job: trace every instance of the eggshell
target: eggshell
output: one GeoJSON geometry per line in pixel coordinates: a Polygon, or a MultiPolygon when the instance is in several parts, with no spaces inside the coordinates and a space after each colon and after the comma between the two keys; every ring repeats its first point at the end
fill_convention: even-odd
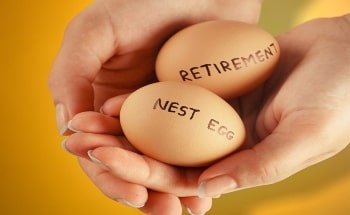
{"type": "Polygon", "coordinates": [[[124,134],[133,146],[146,155],[163,162],[174,165],[195,167],[207,165],[231,153],[235,150],[243,143],[245,136],[245,131],[244,126],[239,116],[236,112],[228,103],[218,96],[206,89],[195,85],[178,82],[159,82],[142,87],[130,95],[123,104],[120,115],[120,121],[124,134]]]}
{"type": "Polygon", "coordinates": [[[181,30],[175,34],[163,45],[158,54],[156,61],[156,74],[159,81],[178,81],[195,84],[206,88],[216,93],[220,96],[226,99],[239,96],[250,91],[265,81],[271,74],[279,58],[280,52],[279,46],[275,38],[267,32],[255,25],[234,21],[209,21],[193,25],[181,30]]]}

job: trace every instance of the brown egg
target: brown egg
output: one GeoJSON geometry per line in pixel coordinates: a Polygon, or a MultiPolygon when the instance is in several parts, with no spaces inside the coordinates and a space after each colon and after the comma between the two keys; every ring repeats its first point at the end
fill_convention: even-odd
{"type": "Polygon", "coordinates": [[[148,85],[137,90],[128,97],[122,107],[120,115],[121,125],[125,135],[132,145],[146,155],[163,162],[174,165],[195,167],[207,165],[231,153],[235,150],[243,143],[245,136],[245,131],[244,126],[239,116],[233,108],[225,101],[215,94],[204,88],[195,85],[178,82],[160,82],[148,85]]]}
{"type": "Polygon", "coordinates": [[[178,81],[195,84],[206,88],[214,92],[225,99],[236,97],[248,92],[264,82],[271,74],[279,58],[280,53],[279,46],[275,38],[265,31],[255,25],[234,21],[209,21],[188,27],[176,33],[164,44],[159,53],[156,60],[156,73],[159,81],[178,81]]]}

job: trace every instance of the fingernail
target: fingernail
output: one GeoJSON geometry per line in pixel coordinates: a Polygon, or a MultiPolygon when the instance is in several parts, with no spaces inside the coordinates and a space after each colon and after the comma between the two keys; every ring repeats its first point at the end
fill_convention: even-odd
{"type": "Polygon", "coordinates": [[[63,148],[66,152],[70,152],[69,151],[66,146],[67,139],[64,139],[61,143],[61,144],[62,150],[63,148]]]}
{"type": "Polygon", "coordinates": [[[87,153],[89,158],[90,158],[91,161],[98,165],[103,169],[109,171],[110,169],[98,159],[93,155],[93,150],[89,150],[87,153]]]}
{"type": "Polygon", "coordinates": [[[67,125],[68,119],[68,114],[64,105],[62,104],[57,104],[56,107],[56,119],[57,127],[59,131],[60,135],[65,135],[68,129],[67,125]]]}
{"type": "Polygon", "coordinates": [[[101,106],[99,110],[101,114],[106,115],[104,111],[103,110],[103,106],[101,106]]]}
{"type": "Polygon", "coordinates": [[[221,193],[220,195],[213,196],[212,198],[217,199],[221,197],[221,193]]]}
{"type": "Polygon", "coordinates": [[[67,124],[67,129],[68,129],[73,132],[78,133],[82,132],[76,129],[72,126],[72,120],[70,120],[67,124]]]}
{"type": "Polygon", "coordinates": [[[69,153],[73,154],[75,153],[72,153],[67,147],[67,143],[66,145],[68,138],[64,139],[61,143],[61,146],[63,150],[69,153]]]}
{"type": "Polygon", "coordinates": [[[140,208],[144,207],[144,204],[140,205],[136,204],[134,204],[124,199],[120,198],[115,200],[127,206],[135,208],[140,208]]]}
{"type": "Polygon", "coordinates": [[[187,212],[191,215],[205,215],[205,213],[193,213],[190,208],[186,208],[187,212]]]}
{"type": "Polygon", "coordinates": [[[198,189],[198,195],[200,198],[211,197],[216,197],[222,194],[231,192],[237,188],[237,183],[231,177],[227,176],[219,176],[208,180],[201,183],[198,189]]]}

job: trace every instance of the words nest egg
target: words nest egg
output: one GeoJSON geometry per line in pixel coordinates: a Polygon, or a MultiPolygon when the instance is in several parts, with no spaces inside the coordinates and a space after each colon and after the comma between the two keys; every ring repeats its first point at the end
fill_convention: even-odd
{"type": "Polygon", "coordinates": [[[181,166],[189,166],[194,167],[207,165],[233,152],[243,143],[245,136],[245,131],[244,126],[239,116],[233,108],[224,100],[207,89],[195,85],[179,82],[175,82],[165,81],[147,85],[135,91],[127,98],[122,107],[120,115],[120,122],[125,135],[132,145],[141,152],[150,157],[169,164],[181,166]]]}

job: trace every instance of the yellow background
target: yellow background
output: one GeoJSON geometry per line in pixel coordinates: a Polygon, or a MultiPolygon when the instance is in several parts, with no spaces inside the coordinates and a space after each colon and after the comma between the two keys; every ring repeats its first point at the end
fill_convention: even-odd
{"type": "MultiPolygon", "coordinates": [[[[17,215],[28,214],[43,215],[54,214],[71,215],[76,214],[99,215],[119,214],[126,215],[136,215],[141,214],[135,209],[128,208],[112,201],[99,192],[81,171],[74,157],[62,150],[60,144],[62,138],[57,134],[54,120],[55,113],[46,83],[49,71],[62,39],[64,28],[71,18],[89,4],[88,0],[73,1],[69,0],[39,0],[35,1],[23,0],[0,0],[0,96],[1,100],[0,111],[1,134],[0,167],[0,215],[17,215]]],[[[207,214],[224,215],[228,214],[243,215],[293,215],[297,214],[320,215],[348,215],[350,210],[350,146],[342,152],[328,160],[309,168],[282,182],[273,185],[246,190],[226,195],[214,202],[213,209],[207,214]]],[[[261,25],[274,34],[278,34],[299,23],[314,17],[339,15],[350,11],[350,4],[348,0],[294,0],[289,1],[273,0],[266,0],[262,15],[261,25]]]]}

